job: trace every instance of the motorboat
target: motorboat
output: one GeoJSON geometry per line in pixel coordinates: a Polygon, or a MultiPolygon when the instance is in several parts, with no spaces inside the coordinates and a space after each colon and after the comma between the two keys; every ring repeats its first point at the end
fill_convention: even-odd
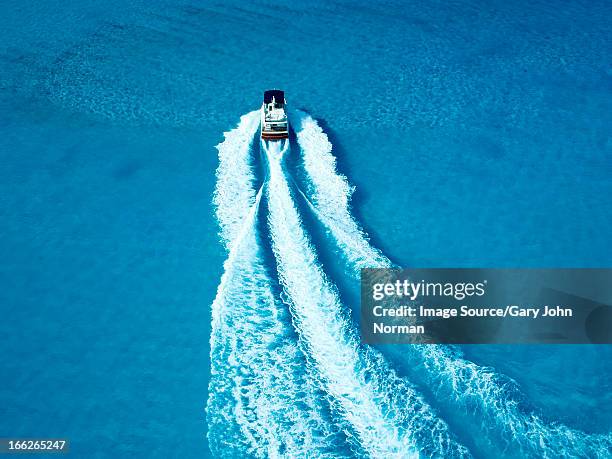
{"type": "Polygon", "coordinates": [[[280,140],[288,138],[288,121],[285,109],[286,101],[282,90],[273,89],[264,92],[264,99],[261,112],[261,138],[265,140],[280,140]]]}

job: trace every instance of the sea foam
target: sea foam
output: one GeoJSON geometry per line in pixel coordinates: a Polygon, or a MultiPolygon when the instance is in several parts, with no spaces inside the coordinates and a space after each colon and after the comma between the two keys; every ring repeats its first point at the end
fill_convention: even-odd
{"type": "Polygon", "coordinates": [[[209,445],[216,457],[240,457],[249,456],[265,458],[288,457],[343,457],[338,447],[345,439],[340,426],[332,420],[324,393],[317,387],[316,376],[312,375],[293,331],[287,308],[275,298],[263,262],[257,234],[257,216],[260,211],[262,188],[256,195],[252,188],[251,157],[250,147],[254,133],[250,114],[243,117],[237,129],[226,134],[226,144],[218,145],[220,162],[215,199],[216,211],[226,246],[230,248],[217,294],[212,306],[211,357],[211,375],[207,413],[209,445]],[[237,173],[244,173],[244,181],[237,180],[237,173]],[[231,193],[238,186],[238,193],[231,193]]]}
{"type": "Polygon", "coordinates": [[[235,240],[238,233],[255,201],[256,192],[254,188],[255,176],[250,156],[254,138],[259,126],[259,111],[255,110],[242,116],[237,127],[225,133],[223,142],[217,145],[219,164],[216,173],[217,178],[213,198],[216,216],[220,226],[220,236],[225,247],[229,250],[231,242],[235,240]]]}
{"type": "MultiPolygon", "coordinates": [[[[492,368],[479,366],[465,359],[459,348],[453,346],[431,345],[406,346],[406,358],[412,357],[422,370],[427,384],[433,387],[443,403],[451,400],[465,413],[475,413],[482,428],[490,435],[499,437],[508,453],[514,449],[513,454],[522,454],[553,458],[568,455],[608,458],[612,451],[612,435],[598,434],[590,435],[557,423],[547,423],[532,410],[527,409],[524,398],[515,381],[496,372],[492,368]]],[[[350,210],[350,198],[353,191],[345,176],[338,173],[331,143],[316,121],[309,114],[296,109],[292,114],[292,121],[302,153],[303,167],[309,181],[309,198],[321,221],[333,235],[350,266],[353,277],[359,279],[361,268],[384,268],[394,266],[381,252],[371,246],[365,234],[353,217],[350,210]]]]}
{"type": "Polygon", "coordinates": [[[283,167],[283,158],[289,147],[289,143],[270,142],[263,144],[270,170],[267,191],[269,210],[268,218],[274,253],[277,261],[278,275],[287,297],[296,327],[307,343],[310,356],[314,361],[325,388],[341,414],[349,423],[362,451],[372,457],[418,457],[421,452],[430,457],[469,457],[468,451],[454,440],[445,423],[437,417],[411,385],[397,377],[387,366],[378,353],[368,347],[360,345],[347,312],[341,304],[335,287],[329,282],[318,263],[315,250],[308,238],[293,200],[283,167]]]}

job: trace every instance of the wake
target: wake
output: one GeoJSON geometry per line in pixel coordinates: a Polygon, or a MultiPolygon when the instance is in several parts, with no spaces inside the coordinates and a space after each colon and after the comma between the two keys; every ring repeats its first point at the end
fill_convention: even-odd
{"type": "Polygon", "coordinates": [[[360,346],[351,323],[334,287],[327,279],[316,259],[315,251],[304,230],[300,217],[292,199],[282,162],[290,143],[271,142],[263,144],[269,168],[269,180],[267,184],[267,196],[269,207],[268,221],[279,278],[285,292],[296,328],[308,346],[308,355],[313,359],[326,391],[338,411],[349,424],[361,449],[371,457],[418,457],[421,451],[431,457],[466,457],[470,454],[452,438],[444,422],[438,419],[410,385],[400,379],[388,368],[379,355],[371,349],[360,346]]]}
{"type": "MultiPolygon", "coordinates": [[[[499,438],[506,445],[505,453],[554,458],[571,456],[608,458],[612,453],[612,435],[589,435],[557,423],[545,423],[535,412],[524,409],[524,397],[513,380],[497,373],[493,369],[479,366],[465,359],[458,347],[435,345],[404,345],[407,354],[422,371],[426,384],[433,388],[441,401],[452,400],[462,413],[471,413],[489,435],[499,438]]],[[[346,258],[354,279],[358,280],[362,267],[391,267],[392,263],[377,250],[371,247],[367,237],[350,212],[350,198],[353,190],[346,178],[336,172],[336,161],[331,151],[332,147],[326,135],[313,118],[301,111],[292,112],[292,121],[302,153],[304,170],[309,182],[308,186],[309,198],[321,221],[329,230],[346,258]]]]}
{"type": "Polygon", "coordinates": [[[210,447],[216,457],[243,457],[247,455],[260,458],[303,457],[314,454],[318,457],[342,457],[338,450],[345,437],[332,419],[323,394],[317,387],[307,368],[306,359],[297,345],[286,308],[275,299],[262,259],[256,223],[261,204],[262,188],[256,194],[251,187],[250,146],[254,135],[252,117],[250,113],[244,117],[236,129],[226,134],[225,141],[218,146],[220,161],[215,199],[217,214],[226,246],[230,248],[217,294],[212,306],[211,357],[211,377],[207,407],[208,435],[210,447]],[[238,180],[234,173],[243,174],[246,180],[238,180]],[[246,209],[246,214],[238,215],[246,209]]]}
{"type": "Polygon", "coordinates": [[[255,176],[250,159],[251,148],[259,125],[259,111],[256,110],[242,116],[236,128],[224,134],[225,139],[217,147],[219,159],[219,165],[216,172],[217,179],[213,197],[216,216],[220,226],[220,237],[225,247],[229,250],[232,241],[236,240],[238,233],[244,224],[244,220],[255,202],[256,194],[254,187],[255,176]]]}
{"type": "MultiPolygon", "coordinates": [[[[212,308],[211,375],[207,413],[209,442],[214,455],[225,457],[416,457],[469,457],[469,452],[408,382],[395,374],[377,350],[360,344],[349,310],[341,303],[337,289],[324,272],[295,203],[284,162],[290,141],[261,144],[269,171],[261,188],[255,192],[256,175],[252,163],[259,116],[257,110],[242,117],[238,126],[225,134],[225,139],[218,147],[220,161],[214,198],[221,239],[229,254],[212,308]],[[269,245],[272,253],[272,267],[264,249],[269,245]],[[266,217],[268,228],[262,228],[259,216],[266,217]]],[[[405,360],[412,360],[419,376],[441,402],[452,401],[458,416],[468,416],[505,455],[548,457],[576,456],[609,457],[612,443],[610,435],[589,435],[556,423],[546,423],[523,403],[524,398],[514,381],[486,367],[481,367],[465,359],[459,348],[451,346],[413,345],[403,347],[405,360]]],[[[349,209],[352,189],[345,178],[337,173],[331,144],[316,122],[304,112],[291,113],[302,153],[309,204],[342,253],[354,279],[358,279],[360,268],[394,266],[381,252],[373,248],[349,209]]]]}

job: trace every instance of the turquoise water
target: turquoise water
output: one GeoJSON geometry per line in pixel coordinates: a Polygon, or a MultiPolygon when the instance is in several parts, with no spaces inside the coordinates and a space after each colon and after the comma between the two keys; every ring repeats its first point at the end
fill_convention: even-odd
{"type": "Polygon", "coordinates": [[[395,448],[449,456],[568,455],[607,456],[612,428],[610,346],[476,346],[459,349],[381,349],[381,354],[352,343],[355,271],[359,266],[392,262],[403,266],[610,267],[612,169],[609,115],[612,111],[611,20],[610,2],[360,2],[251,3],[91,2],[5,2],[0,17],[0,215],[2,220],[0,302],[4,311],[0,433],[5,436],[68,437],[74,457],[207,457],[213,452],[245,456],[293,454],[307,450],[330,456],[388,455],[395,448]],[[257,126],[241,116],[258,108],[263,88],[285,88],[295,131],[287,150],[266,149],[255,140],[257,126]],[[357,187],[347,208],[349,190],[339,173],[357,187]],[[338,169],[330,166],[329,140],[338,169]]]}

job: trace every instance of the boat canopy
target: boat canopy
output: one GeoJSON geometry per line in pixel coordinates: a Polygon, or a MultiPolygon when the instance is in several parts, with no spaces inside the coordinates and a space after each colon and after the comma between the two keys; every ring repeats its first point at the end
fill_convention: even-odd
{"type": "Polygon", "coordinates": [[[274,98],[277,104],[284,104],[285,101],[284,96],[284,91],[280,90],[268,90],[264,92],[264,103],[267,104],[271,103],[273,98],[274,98]]]}

